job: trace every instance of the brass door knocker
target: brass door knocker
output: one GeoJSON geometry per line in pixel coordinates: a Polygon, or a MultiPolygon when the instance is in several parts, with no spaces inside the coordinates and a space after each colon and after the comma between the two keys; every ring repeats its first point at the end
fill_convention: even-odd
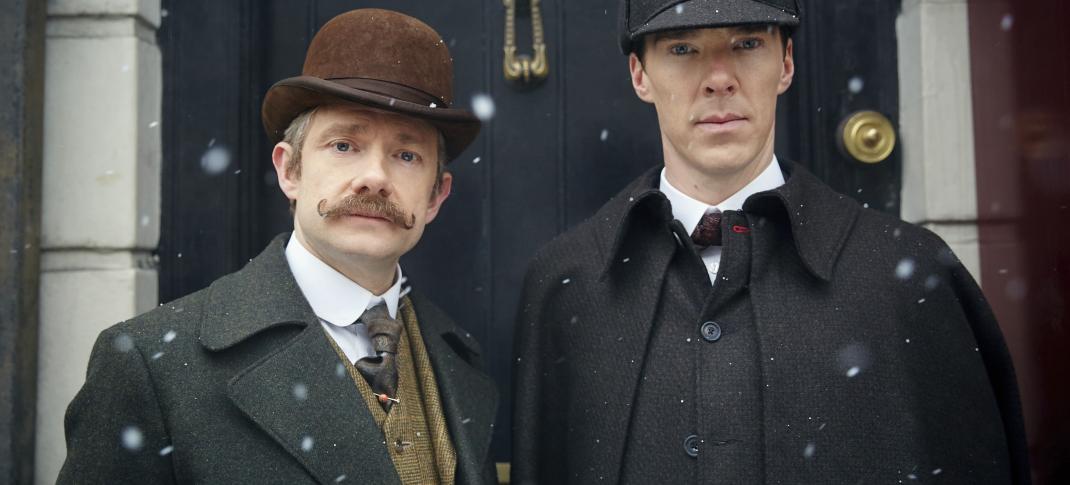
{"type": "Polygon", "coordinates": [[[505,36],[503,69],[505,79],[510,82],[531,85],[539,83],[547,77],[549,71],[543,33],[543,27],[540,8],[540,0],[530,0],[531,4],[532,34],[533,40],[532,45],[533,57],[526,54],[517,54],[515,25],[516,9],[516,0],[502,0],[506,8],[505,23],[505,36]]]}

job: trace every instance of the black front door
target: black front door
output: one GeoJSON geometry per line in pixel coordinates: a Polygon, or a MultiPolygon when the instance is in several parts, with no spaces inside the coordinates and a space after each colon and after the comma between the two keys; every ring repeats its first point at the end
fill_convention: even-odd
{"type": "MultiPolygon", "coordinates": [[[[631,90],[626,62],[616,45],[617,0],[540,1],[550,68],[548,79],[534,87],[519,88],[503,80],[502,57],[505,9],[501,0],[457,0],[446,2],[411,0],[348,1],[334,0],[163,0],[166,16],[159,33],[165,69],[163,214],[160,248],[160,301],[167,301],[204,287],[219,276],[236,270],[260,251],[275,234],[293,228],[286,202],[277,186],[259,116],[261,98],[274,81],[299,74],[306,47],[317,28],[339,12],[362,7],[390,8],[418,17],[440,32],[454,57],[456,101],[466,107],[478,95],[492,99],[493,116],[474,145],[449,166],[455,177],[453,194],[416,248],[401,263],[413,286],[439,304],[482,342],[490,372],[503,391],[493,451],[499,462],[509,458],[512,327],[526,262],[541,244],[584,219],[642,171],[660,162],[660,140],[653,108],[639,101],[631,90]]],[[[856,162],[837,148],[837,128],[847,115],[862,108],[881,112],[895,122],[898,112],[895,23],[900,0],[863,0],[840,2],[812,1],[804,2],[804,25],[796,35],[796,79],[778,107],[777,155],[802,162],[838,190],[882,211],[898,214],[900,181],[898,149],[887,161],[873,165],[856,162]]],[[[531,18],[527,0],[518,0],[517,43],[521,52],[531,52],[531,18]]]]}

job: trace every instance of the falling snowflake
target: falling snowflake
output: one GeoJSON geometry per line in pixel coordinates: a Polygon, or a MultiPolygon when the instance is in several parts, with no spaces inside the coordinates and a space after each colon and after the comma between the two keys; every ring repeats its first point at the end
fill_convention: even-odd
{"type": "Polygon", "coordinates": [[[493,118],[495,111],[495,104],[490,95],[480,93],[473,96],[472,101],[472,109],[477,118],[485,122],[493,118]]]}
{"type": "Polygon", "coordinates": [[[854,377],[869,366],[871,359],[870,353],[866,347],[859,343],[852,343],[837,351],[837,360],[839,371],[844,373],[849,377],[854,377]]]}
{"type": "Polygon", "coordinates": [[[1009,13],[1004,15],[1001,19],[1000,26],[1003,31],[1010,31],[1013,27],[1014,22],[1014,18],[1012,14],[1009,13]]]}
{"type": "Polygon", "coordinates": [[[306,436],[302,438],[300,445],[302,451],[306,452],[310,452],[313,448],[314,442],[313,438],[309,436],[306,436]]]}
{"type": "Polygon", "coordinates": [[[139,451],[143,445],[144,437],[142,432],[137,426],[128,426],[121,431],[121,442],[123,447],[131,451],[139,451]]]}
{"type": "Polygon", "coordinates": [[[1014,301],[1023,301],[1027,293],[1026,282],[1019,278],[1014,278],[1006,284],[1006,294],[1014,301]]]}
{"type": "Polygon", "coordinates": [[[902,258],[897,265],[895,272],[898,279],[903,280],[909,279],[914,273],[916,264],[912,258],[902,258]]]}
{"type": "Polygon", "coordinates": [[[308,388],[305,384],[301,383],[297,383],[293,388],[292,392],[294,397],[300,401],[305,401],[308,397],[308,388]]]}
{"type": "Polygon", "coordinates": [[[133,338],[126,334],[120,334],[113,340],[113,344],[114,348],[120,352],[124,353],[129,351],[133,349],[134,345],[133,338]]]}
{"type": "Polygon", "coordinates": [[[863,90],[864,86],[864,82],[862,78],[858,76],[853,76],[848,82],[848,90],[853,94],[858,94],[863,90]]]}
{"type": "Polygon", "coordinates": [[[202,170],[209,175],[218,175],[227,169],[231,162],[230,152],[224,146],[211,146],[202,156],[200,162],[202,170]]]}

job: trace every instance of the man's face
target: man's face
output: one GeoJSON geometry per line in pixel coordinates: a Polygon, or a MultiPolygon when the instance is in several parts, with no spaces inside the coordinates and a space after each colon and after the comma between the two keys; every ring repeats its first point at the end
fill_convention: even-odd
{"type": "Polygon", "coordinates": [[[761,26],[745,26],[686,30],[647,35],[643,60],[632,54],[629,61],[633,86],[640,99],[655,105],[663,140],[666,166],[711,177],[728,176],[748,171],[757,172],[772,154],[777,96],[790,87],[794,70],[791,42],[782,47],[778,29],[761,26]]]}
{"type": "Polygon", "coordinates": [[[298,237],[310,251],[332,266],[359,264],[391,265],[419,241],[426,224],[433,220],[450,191],[451,177],[447,172],[437,193],[432,194],[437,173],[439,136],[436,129],[422,120],[394,113],[349,105],[329,105],[318,108],[310,119],[302,148],[299,174],[285,169],[292,159],[294,147],[284,142],[276,145],[273,157],[281,188],[289,199],[296,200],[294,226],[298,237]]]}

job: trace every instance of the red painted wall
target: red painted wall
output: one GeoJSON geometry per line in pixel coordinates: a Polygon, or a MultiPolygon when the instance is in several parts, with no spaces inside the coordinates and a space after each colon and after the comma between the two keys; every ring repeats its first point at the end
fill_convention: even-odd
{"type": "Polygon", "coordinates": [[[1066,0],[969,0],[969,12],[982,286],[1000,322],[1015,360],[1022,396],[1034,475],[1037,484],[1070,484],[1070,26],[1070,3],[1066,0]]]}

